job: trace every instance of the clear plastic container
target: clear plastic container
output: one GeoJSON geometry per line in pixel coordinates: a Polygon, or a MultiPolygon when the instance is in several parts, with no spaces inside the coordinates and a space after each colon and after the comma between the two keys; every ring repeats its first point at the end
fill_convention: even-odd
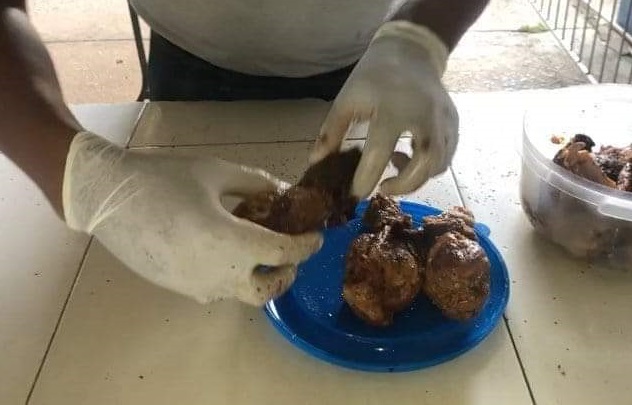
{"type": "Polygon", "coordinates": [[[563,247],[573,255],[591,261],[602,261],[614,267],[632,269],[632,193],[617,190],[589,181],[553,163],[552,158],[575,133],[589,135],[597,145],[593,150],[598,150],[601,145],[623,147],[632,144],[632,86],[622,85],[588,85],[552,91],[549,97],[530,108],[525,115],[523,135],[521,145],[522,167],[520,188],[522,207],[537,232],[553,242],[563,247]],[[553,144],[552,136],[564,137],[562,144],[553,144]]]}

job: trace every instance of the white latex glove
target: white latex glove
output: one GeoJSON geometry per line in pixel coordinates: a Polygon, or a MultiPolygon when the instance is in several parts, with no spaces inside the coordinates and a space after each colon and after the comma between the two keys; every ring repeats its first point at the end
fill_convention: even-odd
{"type": "Polygon", "coordinates": [[[67,158],[63,188],[64,217],[71,228],[92,234],[109,250],[134,272],[161,286],[193,298],[202,303],[225,297],[234,297],[249,304],[260,305],[284,292],[295,279],[297,265],[321,247],[321,237],[317,234],[290,236],[276,233],[230,214],[222,205],[220,199],[224,195],[245,195],[278,188],[281,183],[264,172],[218,160],[212,157],[185,157],[159,149],[125,150],[91,133],[81,132],[73,140],[67,158]],[[253,271],[257,265],[280,266],[269,272],[253,271]]]}
{"type": "Polygon", "coordinates": [[[321,129],[321,133],[310,158],[312,163],[318,161],[339,148],[347,132],[354,123],[370,122],[368,137],[359,166],[355,174],[352,191],[356,197],[363,198],[369,195],[376,186],[390,159],[398,139],[402,133],[409,131],[413,137],[413,155],[409,163],[395,178],[387,179],[380,187],[385,194],[405,194],[418,189],[431,177],[441,173],[449,166],[458,142],[458,113],[441,80],[447,62],[448,50],[441,40],[427,28],[404,21],[395,21],[384,24],[377,32],[370,46],[353,71],[337,97],[321,129]]]}

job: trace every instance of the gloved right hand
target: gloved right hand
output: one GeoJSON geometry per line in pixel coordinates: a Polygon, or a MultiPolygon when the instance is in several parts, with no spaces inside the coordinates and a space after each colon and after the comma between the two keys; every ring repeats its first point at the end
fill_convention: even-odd
{"type": "Polygon", "coordinates": [[[80,132],[74,137],[67,156],[63,188],[63,205],[66,222],[71,228],[92,234],[112,253],[133,271],[158,285],[193,298],[201,303],[231,296],[253,305],[260,305],[284,292],[295,279],[297,265],[320,248],[322,241],[319,233],[291,236],[277,233],[231,215],[219,200],[225,195],[246,195],[278,188],[281,183],[264,172],[226,162],[209,156],[201,157],[179,156],[171,150],[155,149],[126,150],[88,132],[80,132]],[[254,270],[258,265],[275,267],[266,272],[254,270]]]}

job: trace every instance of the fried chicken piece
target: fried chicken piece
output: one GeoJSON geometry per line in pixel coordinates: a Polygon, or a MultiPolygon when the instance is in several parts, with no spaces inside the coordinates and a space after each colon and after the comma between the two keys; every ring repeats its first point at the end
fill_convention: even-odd
{"type": "Polygon", "coordinates": [[[626,163],[620,172],[618,176],[617,183],[617,189],[625,191],[632,192],[632,163],[626,163]]]}
{"type": "Polygon", "coordinates": [[[571,142],[558,152],[554,159],[555,163],[576,174],[586,179],[613,188],[617,187],[615,181],[608,177],[597,163],[594,156],[587,147],[584,142],[571,142]]]}
{"type": "Polygon", "coordinates": [[[386,326],[392,322],[393,314],[406,308],[412,303],[417,290],[422,290],[448,318],[466,320],[478,314],[486,302],[490,287],[490,264],[474,230],[474,218],[472,212],[462,207],[455,207],[439,215],[425,217],[423,229],[413,229],[411,217],[404,215],[395,200],[377,194],[371,201],[363,219],[368,228],[379,234],[364,234],[356,239],[348,252],[343,297],[356,315],[371,325],[386,326]],[[432,274],[427,274],[426,268],[432,268],[432,274]]]}
{"type": "Polygon", "coordinates": [[[626,164],[632,162],[632,148],[629,147],[625,148],[620,148],[612,146],[602,146],[599,151],[600,152],[595,153],[595,160],[605,174],[612,180],[616,182],[618,180],[619,174],[623,169],[626,164]]]}
{"type": "Polygon", "coordinates": [[[463,207],[454,207],[439,215],[425,217],[423,221],[423,227],[427,245],[432,245],[438,237],[448,232],[457,232],[472,240],[477,241],[477,237],[474,228],[474,217],[472,212],[463,207]]]}
{"type": "Polygon", "coordinates": [[[251,196],[238,205],[233,212],[235,216],[250,220],[274,231],[290,234],[296,234],[313,231],[347,222],[354,214],[357,199],[349,194],[353,177],[361,156],[361,152],[358,148],[332,154],[309,168],[299,182],[285,191],[267,192],[251,196]]]}
{"type": "Polygon", "coordinates": [[[632,145],[627,147],[622,148],[611,146],[601,146],[599,152],[591,153],[595,143],[589,136],[578,134],[573,137],[553,158],[553,162],[562,167],[584,178],[611,188],[617,188],[622,190],[626,190],[625,178],[626,174],[623,175],[624,178],[620,180],[620,173],[625,169],[626,165],[632,163],[632,145]]]}
{"type": "Polygon", "coordinates": [[[405,243],[411,253],[415,255],[420,263],[426,263],[427,255],[429,248],[428,239],[423,229],[405,228],[401,229],[396,227],[390,230],[393,237],[398,239],[405,243]]]}
{"type": "Polygon", "coordinates": [[[233,211],[234,215],[242,218],[246,218],[273,231],[289,234],[299,234],[320,229],[327,221],[331,204],[330,197],[320,190],[300,187],[292,187],[282,192],[268,192],[258,194],[246,200],[233,211]]]}
{"type": "Polygon", "coordinates": [[[490,289],[490,263],[482,247],[475,241],[457,232],[450,231],[440,236],[429,251],[426,267],[423,291],[442,312],[447,317],[457,320],[467,320],[477,315],[487,300],[490,289]]]}
{"type": "Polygon", "coordinates": [[[363,152],[358,148],[354,148],[344,151],[330,154],[322,160],[309,167],[301,179],[297,184],[297,186],[308,188],[314,188],[322,191],[329,196],[331,203],[329,208],[330,212],[328,217],[327,226],[333,226],[345,223],[355,215],[355,209],[358,202],[357,198],[351,195],[351,188],[356,169],[360,161],[363,152]]]}
{"type": "Polygon", "coordinates": [[[394,200],[380,194],[378,194],[371,199],[363,217],[364,224],[368,227],[371,232],[378,232],[387,226],[396,226],[400,229],[405,229],[412,228],[412,220],[411,216],[403,213],[398,203],[394,200]]]}
{"type": "Polygon", "coordinates": [[[582,144],[581,150],[591,153],[595,143],[589,136],[581,134],[577,134],[559,151],[557,153],[553,159],[553,162],[563,167],[567,167],[564,164],[565,150],[572,145],[578,143],[582,144]]]}
{"type": "Polygon", "coordinates": [[[404,242],[391,237],[387,229],[378,234],[363,234],[354,240],[348,252],[346,260],[346,271],[343,289],[343,297],[353,312],[360,318],[369,324],[375,326],[387,326],[392,323],[394,314],[407,308],[413,302],[421,287],[422,281],[421,266],[415,255],[410,251],[404,242]]]}

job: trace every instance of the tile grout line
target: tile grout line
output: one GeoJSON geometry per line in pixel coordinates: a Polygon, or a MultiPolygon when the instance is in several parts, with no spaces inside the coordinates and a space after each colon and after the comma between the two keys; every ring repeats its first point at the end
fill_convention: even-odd
{"type": "MultiPolygon", "coordinates": [[[[59,39],[45,40],[41,41],[46,45],[53,44],[70,44],[81,43],[104,42],[135,42],[135,39],[132,37],[128,38],[115,38],[85,39],[77,39],[69,40],[59,39]]],[[[149,41],[149,37],[143,37],[143,42],[149,41]]]]}
{"type": "Polygon", "coordinates": [[[465,205],[465,200],[462,193],[458,182],[452,165],[449,166],[450,173],[456,189],[458,198],[460,202],[461,205],[466,208],[465,205]]]}
{"type": "Polygon", "coordinates": [[[508,319],[504,313],[503,318],[504,323],[509,335],[511,343],[522,373],[524,381],[528,390],[531,400],[534,405],[537,405],[534,394],[532,389],[531,384],[527,376],[525,368],[518,350],[516,342],[512,332],[510,328],[508,319]]]}
{"type": "MultiPolygon", "coordinates": [[[[518,362],[524,382],[528,391],[531,401],[533,405],[537,405],[534,394],[523,363],[520,355],[513,335],[511,330],[509,326],[508,320],[505,314],[503,314],[503,322],[509,336],[515,356],[518,362]]],[[[456,175],[452,166],[450,166],[450,173],[456,188],[458,197],[462,206],[466,208],[465,203],[465,199],[460,188],[456,175]]]]}
{"type": "Polygon", "coordinates": [[[125,144],[125,149],[130,149],[132,148],[131,143],[133,139],[136,134],[142,120],[144,118],[145,112],[148,108],[147,105],[148,107],[149,102],[147,101],[142,101],[142,105],[140,111],[139,111],[129,136],[125,144]]]}
{"type": "MultiPolygon", "coordinates": [[[[78,266],[78,268],[67,296],[62,307],[61,311],[49,340],[39,366],[34,377],[26,399],[25,404],[28,405],[31,399],[51,349],[59,329],[66,310],[76,286],[80,275],[84,266],[87,255],[94,240],[94,237],[90,237],[78,266]]],[[[129,137],[125,143],[125,147],[128,148],[147,106],[147,102],[143,102],[129,137]]]]}
{"type": "Polygon", "coordinates": [[[25,403],[27,405],[31,402],[30,401],[40,377],[42,371],[46,362],[53,343],[57,335],[58,331],[71,297],[74,291],[81,273],[94,238],[90,236],[90,238],[78,266],[78,269],[73,280],[71,287],[65,300],[58,318],[43,355],[39,366],[37,370],[27,396],[25,403]]]}

